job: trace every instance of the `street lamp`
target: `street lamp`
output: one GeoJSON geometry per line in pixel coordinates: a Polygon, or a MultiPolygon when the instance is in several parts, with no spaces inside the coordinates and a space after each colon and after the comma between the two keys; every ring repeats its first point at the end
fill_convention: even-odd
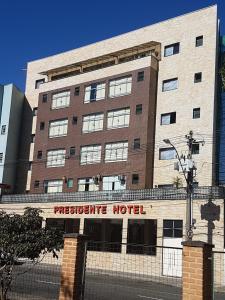
{"type": "Polygon", "coordinates": [[[186,189],[187,194],[186,213],[186,239],[188,240],[192,240],[193,233],[192,226],[192,194],[193,178],[192,173],[193,175],[193,171],[192,169],[188,171],[188,178],[186,175],[182,165],[180,157],[176,148],[171,142],[169,139],[164,139],[163,142],[171,146],[175,151],[184,176],[185,180],[187,184],[187,191],[186,189]]]}
{"type": "Polygon", "coordinates": [[[185,172],[183,168],[183,165],[182,165],[180,157],[177,150],[174,145],[173,145],[169,139],[164,139],[163,142],[170,145],[175,151],[179,162],[182,170],[182,172],[184,176],[186,182],[188,185],[188,182],[185,172]]]}

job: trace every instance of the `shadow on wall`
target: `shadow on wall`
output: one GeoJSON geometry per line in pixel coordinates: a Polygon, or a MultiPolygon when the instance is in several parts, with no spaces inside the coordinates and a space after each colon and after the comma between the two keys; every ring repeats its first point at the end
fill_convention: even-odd
{"type": "Polygon", "coordinates": [[[29,168],[29,160],[30,148],[32,129],[32,125],[33,115],[32,110],[26,98],[24,99],[23,108],[22,119],[20,131],[19,149],[18,156],[16,175],[16,180],[15,189],[14,193],[25,193],[26,191],[27,175],[29,168]]]}
{"type": "Polygon", "coordinates": [[[61,277],[61,287],[63,287],[60,291],[60,295],[59,299],[72,299],[71,283],[70,282],[68,277],[62,274],[61,277]]]}
{"type": "Polygon", "coordinates": [[[213,231],[215,228],[214,221],[219,221],[220,219],[220,206],[213,203],[213,199],[214,198],[210,197],[207,203],[203,205],[201,205],[201,219],[204,220],[208,221],[207,227],[208,229],[207,238],[208,236],[208,243],[211,244],[213,243],[213,231]]]}

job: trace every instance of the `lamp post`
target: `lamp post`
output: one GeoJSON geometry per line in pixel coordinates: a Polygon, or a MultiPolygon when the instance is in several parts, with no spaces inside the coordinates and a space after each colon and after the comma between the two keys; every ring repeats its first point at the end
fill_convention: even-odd
{"type": "Polygon", "coordinates": [[[181,161],[180,157],[176,148],[171,142],[169,139],[164,139],[163,141],[167,144],[169,144],[175,151],[185,179],[187,186],[186,190],[187,192],[186,212],[186,240],[192,240],[193,235],[192,224],[192,203],[193,183],[193,171],[192,152],[192,143],[189,147],[189,149],[191,152],[191,154],[189,150],[189,156],[188,157],[190,161],[191,159],[191,165],[192,167],[188,169],[187,176],[186,175],[185,171],[181,162],[181,161]]]}

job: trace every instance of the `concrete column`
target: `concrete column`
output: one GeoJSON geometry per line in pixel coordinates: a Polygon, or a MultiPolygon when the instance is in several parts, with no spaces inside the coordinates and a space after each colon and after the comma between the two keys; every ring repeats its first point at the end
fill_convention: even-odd
{"type": "Polygon", "coordinates": [[[42,221],[42,228],[45,228],[46,226],[46,219],[43,218],[42,221]]]}
{"type": "Polygon", "coordinates": [[[81,218],[80,221],[79,233],[82,235],[84,232],[84,218],[81,218]]]}
{"type": "Polygon", "coordinates": [[[84,279],[86,251],[86,247],[87,239],[85,236],[77,234],[77,233],[71,234],[64,234],[64,248],[62,264],[61,273],[61,280],[60,287],[59,300],[78,300],[82,299],[82,295],[84,291],[84,279]]]}
{"type": "Polygon", "coordinates": [[[127,241],[128,225],[128,219],[123,219],[122,232],[122,244],[123,242],[122,246],[121,253],[126,254],[127,246],[127,241]]]}
{"type": "Polygon", "coordinates": [[[183,283],[183,300],[212,300],[213,275],[212,260],[212,251],[213,245],[204,242],[198,241],[187,241],[182,243],[183,247],[183,277],[182,275],[183,283]]]}

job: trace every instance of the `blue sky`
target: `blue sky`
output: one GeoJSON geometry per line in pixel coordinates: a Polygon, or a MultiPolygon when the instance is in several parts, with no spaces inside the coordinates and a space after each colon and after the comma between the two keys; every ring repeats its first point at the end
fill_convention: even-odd
{"type": "Polygon", "coordinates": [[[189,0],[180,0],[160,1],[144,0],[140,1],[128,0],[112,0],[114,1],[90,0],[83,1],[75,0],[41,0],[37,1],[27,0],[2,0],[0,11],[0,83],[5,84],[12,82],[24,91],[26,62],[30,61],[82,46],[148,25],[179,15],[215,4],[218,5],[219,16],[221,20],[221,33],[225,35],[225,1],[189,0]]]}

